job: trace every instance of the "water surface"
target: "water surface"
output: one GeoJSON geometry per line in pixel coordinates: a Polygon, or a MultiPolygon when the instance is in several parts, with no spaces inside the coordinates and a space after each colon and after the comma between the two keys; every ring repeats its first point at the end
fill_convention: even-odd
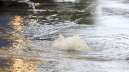
{"type": "MultiPolygon", "coordinates": [[[[35,3],[35,7],[33,2],[26,2],[29,8],[18,8],[18,10],[15,6],[9,7],[1,7],[0,16],[0,67],[0,71],[7,72],[23,72],[21,71],[30,72],[128,72],[129,70],[129,44],[129,31],[128,33],[129,28],[128,23],[129,25],[129,5],[128,1],[124,0],[96,0],[77,1],[67,2],[63,2],[42,3],[35,3]],[[59,35],[63,35],[66,39],[66,43],[69,42],[68,37],[71,36],[79,35],[81,39],[86,42],[88,46],[91,50],[89,51],[73,51],[61,50],[63,46],[59,44],[57,49],[52,48],[53,44],[57,41],[59,35]]],[[[75,40],[76,44],[81,44],[76,39],[75,40]]],[[[71,46],[75,44],[74,42],[71,42],[71,46]]]]}

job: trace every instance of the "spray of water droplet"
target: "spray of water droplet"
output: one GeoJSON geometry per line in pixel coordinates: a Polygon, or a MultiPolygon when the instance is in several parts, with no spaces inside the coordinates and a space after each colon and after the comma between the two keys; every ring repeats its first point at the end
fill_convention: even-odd
{"type": "Polygon", "coordinates": [[[79,35],[71,36],[65,38],[61,35],[58,36],[60,37],[56,40],[55,41],[55,42],[52,47],[53,48],[61,50],[75,51],[90,51],[89,47],[88,46],[85,41],[82,40],[79,35]]]}

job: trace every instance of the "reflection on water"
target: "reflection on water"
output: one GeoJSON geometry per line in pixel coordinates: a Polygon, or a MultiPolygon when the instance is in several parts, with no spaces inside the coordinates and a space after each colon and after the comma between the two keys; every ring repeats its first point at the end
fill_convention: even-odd
{"type": "Polygon", "coordinates": [[[1,23],[0,21],[1,29],[5,29],[1,31],[5,31],[4,30],[6,31],[2,33],[4,34],[2,34],[0,39],[2,40],[0,44],[2,44],[0,50],[0,72],[34,72],[34,69],[38,66],[40,61],[35,60],[33,57],[34,56],[38,57],[39,55],[35,54],[37,53],[27,52],[31,50],[31,46],[26,44],[28,43],[26,42],[29,42],[29,40],[23,36],[22,37],[22,33],[24,33],[26,28],[25,26],[27,25],[26,19],[29,17],[21,13],[13,12],[15,13],[11,12],[7,12],[8,15],[3,15],[7,13],[3,13],[2,12],[1,17],[3,17],[3,19],[0,19],[1,23]],[[26,60],[22,58],[25,58],[25,56],[31,58],[31,61],[30,59],[26,59],[26,60]],[[3,45],[5,44],[6,46],[3,45]],[[4,22],[4,26],[3,24],[4,22]],[[4,27],[5,26],[7,27],[4,27]]]}
{"type": "MultiPolygon", "coordinates": [[[[0,30],[1,30],[0,33],[1,31],[0,40],[4,41],[0,43],[7,46],[12,44],[10,43],[16,42],[20,42],[18,43],[22,42],[23,44],[23,39],[25,42],[25,38],[20,34],[23,33],[25,31],[25,27],[22,26],[26,26],[24,24],[28,22],[25,22],[26,17],[27,18],[26,14],[25,16],[19,15],[17,15],[21,13],[11,12],[4,12],[6,13],[1,13],[0,16],[1,20],[0,18],[0,27],[1,25],[0,30]]],[[[26,40],[27,42],[27,39],[26,40]]]]}
{"type": "Polygon", "coordinates": [[[20,17],[22,16],[15,16],[9,19],[13,20],[8,24],[11,24],[12,28],[17,31],[21,31],[22,29],[23,22],[23,18],[20,17]]]}
{"type": "Polygon", "coordinates": [[[22,16],[12,16],[14,17],[10,17],[10,21],[9,24],[11,27],[12,28],[10,33],[8,33],[12,35],[9,37],[13,39],[13,41],[22,42],[23,43],[25,41],[22,41],[26,39],[20,34],[26,31],[24,30],[27,28],[23,27],[25,22],[24,23],[24,19],[28,16],[20,17],[22,16]]]}
{"type": "Polygon", "coordinates": [[[34,72],[36,67],[40,64],[40,61],[36,60],[28,60],[30,59],[27,60],[14,58],[10,58],[12,59],[8,59],[7,61],[4,61],[4,65],[6,65],[4,67],[0,67],[0,71],[3,72],[3,71],[6,72],[34,72]]]}
{"type": "Polygon", "coordinates": [[[35,6],[40,6],[40,3],[35,3],[35,6]]]}
{"type": "Polygon", "coordinates": [[[51,3],[51,5],[50,5],[47,3],[38,3],[32,4],[33,10],[31,9],[30,8],[29,12],[31,15],[30,19],[34,19],[37,20],[38,23],[43,24],[55,24],[61,22],[73,21],[78,24],[94,24],[94,20],[95,16],[94,18],[96,12],[94,11],[96,11],[97,3],[96,4],[97,0],[96,1],[82,0],[81,0],[79,1],[71,3],[73,2],[67,2],[61,3],[63,2],[59,3],[61,2],[57,3],[59,2],[55,3],[51,3]],[[38,5],[38,7],[34,7],[36,6],[38,5]],[[54,5],[55,4],[57,5],[54,5]],[[81,10],[78,10],[79,9],[81,10]]]}

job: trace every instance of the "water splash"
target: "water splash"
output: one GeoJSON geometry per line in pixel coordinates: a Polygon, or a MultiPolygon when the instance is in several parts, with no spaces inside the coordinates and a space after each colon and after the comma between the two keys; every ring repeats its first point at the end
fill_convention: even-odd
{"type": "Polygon", "coordinates": [[[79,35],[71,36],[65,38],[61,35],[58,36],[60,37],[56,40],[55,41],[55,42],[52,47],[53,48],[62,50],[73,51],[88,51],[86,52],[90,51],[90,50],[88,46],[85,41],[82,40],[79,35]]]}

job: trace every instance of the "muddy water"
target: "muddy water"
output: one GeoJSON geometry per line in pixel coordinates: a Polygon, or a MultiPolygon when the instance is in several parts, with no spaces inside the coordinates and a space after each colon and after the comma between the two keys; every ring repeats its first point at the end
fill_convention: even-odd
{"type": "Polygon", "coordinates": [[[72,3],[39,3],[41,4],[36,3],[34,8],[33,3],[28,3],[31,8],[25,11],[21,9],[22,10],[13,10],[9,11],[5,9],[0,12],[0,49],[0,67],[1,72],[57,72],[128,72],[129,70],[129,44],[129,31],[128,33],[129,28],[128,23],[129,25],[129,5],[128,1],[124,0],[118,0],[120,1],[115,0],[111,1],[112,0],[104,0],[106,1],[101,0],[91,1],[93,0],[88,0],[85,2],[75,3],[73,0],[72,3]],[[78,52],[77,46],[80,50],[78,52]],[[70,48],[73,50],[66,50],[70,48]],[[60,34],[63,37],[59,37],[60,34]],[[53,46],[56,47],[57,48],[53,48],[53,46]]]}

